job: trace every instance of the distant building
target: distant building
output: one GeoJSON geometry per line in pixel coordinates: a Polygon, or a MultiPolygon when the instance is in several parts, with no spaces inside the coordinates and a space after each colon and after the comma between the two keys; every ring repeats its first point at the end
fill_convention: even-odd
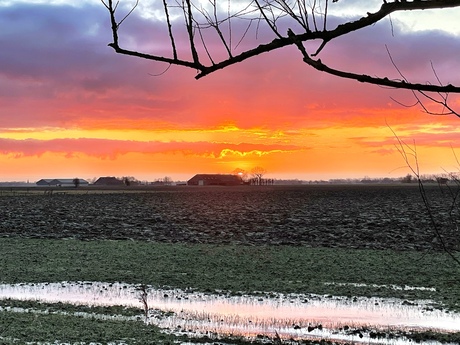
{"type": "MultiPolygon", "coordinates": [[[[44,186],[63,187],[74,187],[75,183],[74,179],[42,179],[36,182],[37,187],[38,186],[44,186]]],[[[78,186],[88,186],[89,182],[83,179],[78,179],[79,181],[78,186]]]]}
{"type": "Polygon", "coordinates": [[[120,186],[124,185],[124,182],[122,180],[118,179],[115,177],[101,177],[93,183],[96,185],[102,186],[103,185],[114,186],[120,186]]]}
{"type": "Polygon", "coordinates": [[[231,186],[242,185],[243,181],[240,176],[236,175],[228,174],[198,174],[193,177],[187,182],[188,185],[207,186],[212,186],[210,185],[219,186],[231,186]]]}
{"type": "Polygon", "coordinates": [[[54,180],[52,179],[41,179],[35,183],[37,184],[35,185],[40,186],[50,186],[50,182],[54,180]]]}

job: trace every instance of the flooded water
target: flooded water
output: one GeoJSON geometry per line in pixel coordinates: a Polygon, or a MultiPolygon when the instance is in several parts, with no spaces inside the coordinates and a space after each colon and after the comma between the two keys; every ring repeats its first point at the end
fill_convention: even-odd
{"type": "MultiPolygon", "coordinates": [[[[160,290],[146,287],[149,314],[146,322],[157,325],[172,332],[183,332],[196,334],[233,335],[250,337],[259,336],[275,336],[275,331],[283,338],[306,339],[315,338],[384,344],[396,344],[404,341],[376,339],[363,332],[351,332],[352,329],[371,329],[375,331],[382,330],[437,329],[445,332],[460,331],[460,315],[431,309],[427,300],[408,305],[399,299],[359,298],[348,299],[331,296],[270,294],[264,297],[250,296],[236,296],[196,293],[179,290],[160,290]]],[[[34,300],[53,303],[58,302],[92,306],[106,306],[117,305],[139,308],[142,316],[143,305],[140,300],[141,292],[138,286],[120,283],[82,282],[64,282],[60,283],[25,284],[0,284],[0,299],[34,300]]]]}

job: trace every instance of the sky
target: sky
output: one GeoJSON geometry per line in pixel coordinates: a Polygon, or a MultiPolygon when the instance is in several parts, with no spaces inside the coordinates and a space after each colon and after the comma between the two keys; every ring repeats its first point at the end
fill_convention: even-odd
{"type": "MultiPolygon", "coordinates": [[[[110,22],[107,11],[100,0],[0,0],[0,181],[36,181],[42,178],[96,178],[100,176],[133,176],[139,180],[154,181],[167,176],[175,180],[187,180],[197,173],[231,173],[236,169],[250,170],[257,166],[265,168],[267,178],[314,180],[342,178],[385,177],[396,178],[410,173],[410,167],[418,167],[421,174],[441,174],[460,170],[460,119],[454,116],[435,116],[424,113],[421,108],[403,106],[415,103],[412,92],[390,89],[341,79],[313,70],[305,64],[294,46],[258,56],[197,80],[193,70],[116,54],[107,44],[111,42],[110,22]],[[409,167],[398,149],[398,139],[408,145],[403,147],[411,160],[409,167]]],[[[400,77],[388,54],[387,48],[399,70],[411,81],[437,83],[433,68],[441,82],[459,85],[460,27],[458,9],[397,13],[375,25],[329,43],[319,57],[333,67],[360,73],[392,78],[400,77]]],[[[167,54],[167,40],[160,35],[166,29],[155,7],[163,2],[140,0],[140,5],[120,27],[121,43],[124,47],[167,54]]],[[[348,0],[331,4],[329,25],[360,17],[379,8],[381,1],[348,0]]],[[[271,41],[274,35],[262,24],[256,32],[249,32],[237,50],[271,41]]],[[[125,13],[133,1],[121,0],[119,13],[125,13]]],[[[246,27],[235,21],[232,29],[236,37],[246,27]]],[[[450,103],[460,109],[460,96],[449,95],[450,103]]],[[[178,44],[180,53],[187,47],[179,36],[178,44]]],[[[209,48],[219,56],[219,50],[213,40],[209,48]]]]}

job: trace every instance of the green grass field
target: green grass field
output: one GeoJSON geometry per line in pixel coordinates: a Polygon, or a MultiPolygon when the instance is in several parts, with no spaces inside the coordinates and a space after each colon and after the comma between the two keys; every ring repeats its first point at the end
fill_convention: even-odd
{"type": "MultiPolygon", "coordinates": [[[[193,288],[199,291],[224,290],[233,293],[253,293],[268,292],[329,294],[344,296],[361,296],[394,297],[408,300],[421,299],[431,299],[440,307],[460,311],[460,267],[447,256],[439,252],[389,251],[329,249],[280,246],[250,246],[194,244],[167,244],[148,242],[122,241],[91,241],[0,238],[0,283],[83,281],[141,283],[156,287],[193,288]],[[433,288],[437,291],[405,290],[386,289],[382,285],[412,286],[433,288]],[[329,283],[356,283],[380,285],[376,286],[357,287],[329,283]]],[[[154,327],[138,322],[97,321],[60,315],[21,314],[3,311],[0,314],[0,339],[17,339],[21,341],[53,341],[57,339],[68,342],[96,340],[104,343],[111,340],[130,339],[129,343],[171,343],[174,337],[162,334],[154,327]],[[92,337],[81,337],[82,330],[90,330],[92,337]],[[59,331],[54,337],[53,329],[59,331]]],[[[2,301],[1,306],[23,306],[24,302],[2,301]]],[[[36,303],[35,308],[46,308],[36,303]]]]}

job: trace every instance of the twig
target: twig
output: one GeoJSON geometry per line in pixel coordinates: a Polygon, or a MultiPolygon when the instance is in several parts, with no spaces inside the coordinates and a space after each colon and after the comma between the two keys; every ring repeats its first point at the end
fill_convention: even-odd
{"type": "Polygon", "coordinates": [[[146,323],[148,323],[149,312],[148,297],[147,289],[146,285],[142,284],[143,285],[140,285],[138,289],[140,292],[140,302],[142,303],[144,312],[145,322],[146,323]]]}
{"type": "Polygon", "coordinates": [[[402,140],[398,136],[392,128],[387,124],[387,125],[394,135],[398,142],[397,149],[405,161],[407,166],[412,172],[416,177],[421,197],[427,214],[429,218],[434,232],[436,237],[439,241],[443,251],[451,257],[453,261],[460,265],[460,261],[451,251],[447,246],[443,237],[441,231],[435,218],[423,183],[420,176],[418,158],[415,143],[413,148],[408,145],[402,140]],[[415,161],[415,168],[411,163],[409,158],[411,155],[415,161]],[[411,153],[407,154],[406,149],[410,149],[411,153]]]}

